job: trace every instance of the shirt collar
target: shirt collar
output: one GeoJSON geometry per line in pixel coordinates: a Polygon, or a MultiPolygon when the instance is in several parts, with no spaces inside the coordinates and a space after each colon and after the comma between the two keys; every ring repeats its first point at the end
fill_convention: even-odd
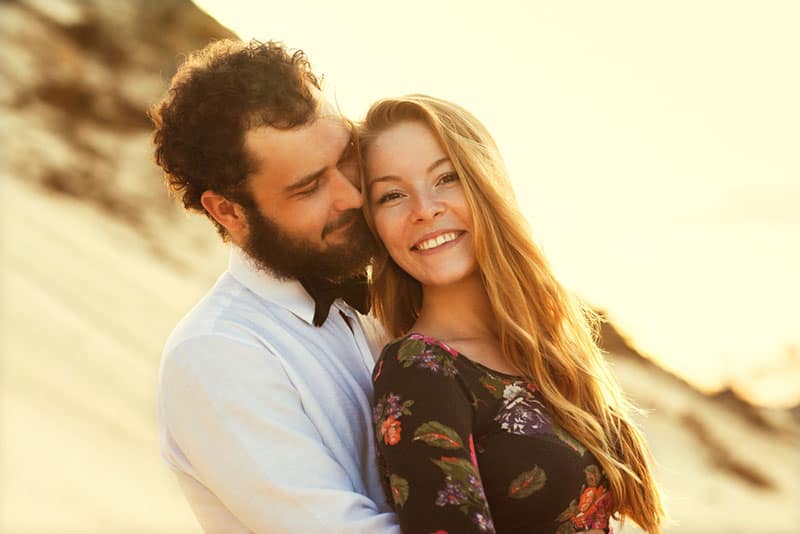
{"type": "Polygon", "coordinates": [[[280,279],[267,270],[259,269],[253,259],[238,246],[231,245],[231,249],[228,270],[239,282],[262,298],[285,308],[312,326],[315,309],[315,302],[298,281],[294,279],[280,279]]]}

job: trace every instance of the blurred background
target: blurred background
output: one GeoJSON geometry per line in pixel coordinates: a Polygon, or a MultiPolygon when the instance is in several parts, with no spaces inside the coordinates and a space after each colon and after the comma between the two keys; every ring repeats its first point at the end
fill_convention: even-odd
{"type": "Polygon", "coordinates": [[[800,215],[800,32],[800,2],[519,2],[499,0],[488,5],[410,0],[400,4],[353,1],[340,4],[310,0],[280,4],[226,0],[1,0],[0,9],[0,307],[0,532],[200,532],[158,450],[154,403],[161,346],[175,323],[203,295],[226,265],[227,252],[203,217],[187,216],[168,196],[152,157],[146,108],[160,97],[184,54],[222,37],[276,39],[307,52],[328,93],[348,116],[358,120],[377,98],[421,91],[449,99],[474,112],[496,136],[534,235],[560,279],[608,317],[602,341],[624,390],[648,413],[639,419],[654,452],[674,533],[796,532],[800,523],[800,215]]]}

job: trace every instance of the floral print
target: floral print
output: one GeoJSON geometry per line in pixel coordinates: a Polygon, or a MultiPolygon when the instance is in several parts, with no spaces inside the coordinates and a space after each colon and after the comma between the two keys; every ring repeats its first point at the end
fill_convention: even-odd
{"type": "Polygon", "coordinates": [[[522,499],[526,498],[535,492],[543,488],[546,482],[546,473],[540,467],[536,466],[532,469],[524,472],[517,476],[510,484],[508,492],[508,496],[515,499],[522,499]]]}
{"type": "Polygon", "coordinates": [[[430,445],[446,449],[459,449],[463,447],[463,443],[461,437],[452,429],[436,421],[430,421],[419,426],[415,432],[414,436],[414,440],[420,440],[430,445]]]}
{"type": "Polygon", "coordinates": [[[377,382],[381,374],[384,362],[383,360],[379,360],[376,365],[373,374],[373,382],[377,382]]]}
{"type": "Polygon", "coordinates": [[[388,498],[398,515],[403,532],[439,534],[456,533],[534,532],[568,534],[594,529],[610,531],[609,520],[616,507],[604,475],[592,454],[578,441],[555,423],[536,385],[521,378],[494,372],[472,361],[441,341],[419,334],[411,334],[386,346],[373,374],[376,398],[373,414],[379,466],[388,498]]]}
{"type": "Polygon", "coordinates": [[[438,491],[435,502],[435,506],[457,506],[462,513],[467,514],[478,527],[480,532],[495,532],[494,527],[489,515],[486,498],[479,474],[472,463],[462,458],[452,457],[443,457],[432,462],[441,469],[444,475],[444,488],[438,491]]]}
{"type": "Polygon", "coordinates": [[[537,389],[535,385],[525,381],[513,380],[501,378],[487,371],[478,379],[482,386],[493,396],[498,399],[502,399],[502,406],[495,418],[501,425],[502,429],[512,433],[521,435],[550,434],[554,435],[576,452],[583,456],[587,449],[578,441],[548,417],[546,407],[535,396],[537,389]]]}
{"type": "Polygon", "coordinates": [[[456,370],[453,359],[458,353],[444,343],[438,342],[419,334],[411,334],[398,350],[397,357],[404,367],[415,366],[419,368],[426,369],[433,373],[440,373],[446,376],[455,376],[456,370]]]}
{"type": "Polygon", "coordinates": [[[402,401],[401,396],[393,393],[387,393],[373,408],[373,422],[376,426],[376,434],[388,445],[395,445],[400,441],[402,429],[400,419],[402,415],[411,415],[410,407],[414,404],[413,400],[402,401]]]}
{"type": "Polygon", "coordinates": [[[452,357],[457,357],[459,353],[448,345],[436,339],[416,333],[412,333],[407,336],[407,339],[412,340],[420,340],[424,343],[429,346],[436,346],[450,354],[452,357]]]}
{"type": "Polygon", "coordinates": [[[543,434],[552,432],[550,419],[545,414],[545,406],[533,396],[535,388],[529,384],[522,382],[514,382],[505,386],[503,393],[503,400],[502,405],[495,418],[502,429],[514,434],[525,435],[543,434]]]}
{"type": "Polygon", "coordinates": [[[392,499],[395,505],[402,508],[408,498],[409,492],[409,486],[407,480],[393,473],[389,478],[390,490],[392,495],[392,499]]]}
{"type": "MultiPolygon", "coordinates": [[[[449,506],[457,506],[459,510],[468,515],[481,532],[494,533],[494,527],[488,513],[486,496],[480,479],[472,435],[468,436],[469,458],[446,456],[431,461],[442,470],[444,477],[444,488],[439,490],[436,495],[435,505],[440,507],[449,506]]],[[[430,446],[448,450],[465,450],[464,441],[455,430],[437,421],[429,421],[420,425],[414,433],[414,441],[420,440],[430,446]]]]}
{"type": "Polygon", "coordinates": [[[607,485],[605,478],[597,465],[591,464],[584,469],[586,483],[582,486],[580,496],[577,501],[573,500],[565,511],[560,514],[557,519],[560,524],[557,531],[558,534],[569,534],[591,529],[606,528],[613,510],[613,499],[607,485]]]}

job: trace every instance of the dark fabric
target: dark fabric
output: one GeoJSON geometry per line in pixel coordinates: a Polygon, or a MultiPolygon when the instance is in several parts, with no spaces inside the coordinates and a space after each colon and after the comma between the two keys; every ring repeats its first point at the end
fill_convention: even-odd
{"type": "Polygon", "coordinates": [[[388,501],[394,506],[404,533],[442,533],[456,534],[480,532],[556,534],[569,534],[596,528],[608,532],[613,503],[604,474],[593,454],[555,424],[534,383],[485,368],[441,342],[415,333],[387,345],[374,369],[375,399],[373,414],[378,460],[388,501]]]}
{"type": "Polygon", "coordinates": [[[313,320],[313,325],[319,327],[324,323],[329,314],[330,307],[337,298],[341,298],[348,304],[362,314],[366,314],[370,308],[370,298],[367,280],[365,276],[347,280],[341,283],[333,283],[325,279],[305,278],[298,280],[315,301],[315,312],[313,320]]]}

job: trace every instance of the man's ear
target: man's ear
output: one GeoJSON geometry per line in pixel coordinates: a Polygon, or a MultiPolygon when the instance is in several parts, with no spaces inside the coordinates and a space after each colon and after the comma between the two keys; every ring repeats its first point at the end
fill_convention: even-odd
{"type": "Polygon", "coordinates": [[[242,206],[211,190],[205,190],[201,196],[201,204],[210,215],[221,225],[227,230],[233,240],[238,243],[246,235],[247,229],[247,222],[245,213],[242,206]]]}

